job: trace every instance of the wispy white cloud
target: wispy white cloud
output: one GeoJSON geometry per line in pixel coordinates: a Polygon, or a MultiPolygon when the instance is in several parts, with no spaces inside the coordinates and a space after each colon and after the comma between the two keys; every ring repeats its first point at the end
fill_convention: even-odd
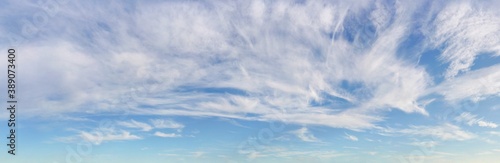
{"type": "Polygon", "coordinates": [[[474,102],[477,102],[488,97],[500,97],[500,83],[498,82],[500,79],[500,64],[492,66],[468,72],[468,73],[457,77],[452,80],[444,81],[446,82],[441,83],[434,88],[429,89],[429,91],[438,93],[444,96],[446,100],[455,103],[462,100],[470,100],[474,102]]]}
{"type": "Polygon", "coordinates": [[[476,135],[472,133],[463,130],[459,127],[448,123],[445,123],[440,125],[434,126],[410,126],[409,128],[403,129],[385,129],[381,132],[393,134],[399,134],[415,136],[433,137],[436,138],[443,140],[455,140],[459,141],[468,140],[476,137],[476,135]]]}
{"type": "Polygon", "coordinates": [[[166,119],[152,119],[151,121],[154,128],[160,128],[160,129],[164,128],[177,129],[181,129],[185,127],[183,124],[176,122],[172,120],[166,119]]]}
{"type": "Polygon", "coordinates": [[[159,137],[170,138],[181,137],[181,136],[180,134],[172,133],[165,133],[158,131],[157,130],[154,134],[154,135],[159,137]]]}
{"type": "Polygon", "coordinates": [[[210,116],[268,121],[283,121],[288,123],[324,125],[338,128],[359,129],[374,128],[374,123],[384,120],[376,114],[387,107],[400,109],[409,113],[427,114],[424,108],[419,106],[417,99],[429,82],[428,76],[423,68],[400,61],[396,55],[396,50],[407,29],[404,23],[392,23],[391,19],[404,20],[410,15],[406,13],[395,14],[387,6],[379,5],[375,11],[369,13],[368,21],[374,22],[375,31],[371,33],[358,33],[354,35],[370,37],[371,43],[360,50],[360,38],[352,42],[341,36],[347,32],[347,27],[362,25],[355,21],[347,20],[366,10],[370,3],[365,1],[356,4],[324,2],[309,2],[299,5],[288,2],[235,2],[227,3],[209,2],[214,7],[206,8],[202,2],[177,3],[169,2],[144,2],[133,9],[138,12],[128,12],[123,4],[115,3],[105,9],[92,7],[91,2],[78,2],[60,10],[62,17],[54,17],[53,24],[67,24],[72,31],[61,30],[60,26],[49,24],[46,29],[47,37],[68,40],[52,39],[44,44],[37,44],[26,46],[26,72],[38,72],[55,76],[49,77],[32,74],[22,75],[31,77],[29,81],[40,83],[51,83],[48,79],[61,77],[50,90],[43,87],[32,87],[34,104],[27,108],[45,114],[44,107],[61,105],[61,109],[49,109],[53,112],[83,112],[80,108],[90,103],[96,106],[86,110],[89,114],[104,111],[116,111],[134,114],[210,116]],[[345,100],[357,107],[343,108],[332,108],[328,106],[311,106],[312,101],[324,102],[330,100],[330,96],[345,100]],[[226,88],[239,91],[249,96],[204,92],[202,88],[226,88]],[[342,82],[359,83],[364,93],[359,93],[340,86],[342,82]],[[40,53],[51,54],[51,62],[39,62],[48,56],[36,56],[40,53]],[[79,11],[93,10],[92,14],[85,13],[85,19],[74,19],[84,14],[79,11]],[[124,99],[122,95],[133,91],[131,99],[124,99]],[[201,88],[193,90],[181,91],[186,87],[201,88]],[[116,10],[113,14],[106,14],[109,8],[116,10]],[[277,111],[284,118],[274,118],[277,111]],[[66,66],[64,73],[56,67],[66,66]],[[54,96],[51,100],[40,98],[54,96]],[[140,108],[146,105],[154,108],[140,108]],[[244,114],[255,115],[250,118],[244,114]],[[92,86],[101,85],[98,89],[92,86]],[[322,115],[318,121],[317,115],[322,115]]]}
{"type": "Polygon", "coordinates": [[[309,131],[306,127],[303,127],[301,128],[297,130],[295,130],[289,132],[293,134],[303,141],[308,142],[319,142],[320,140],[318,139],[311,133],[309,131]]]}
{"type": "Polygon", "coordinates": [[[244,128],[251,128],[240,123],[233,119],[221,118],[220,118],[221,120],[229,123],[235,126],[241,127],[244,128]]]}
{"type": "Polygon", "coordinates": [[[153,127],[146,123],[140,122],[133,120],[129,121],[121,121],[117,122],[117,124],[125,127],[132,128],[137,128],[142,130],[143,131],[149,131],[153,129],[153,127]]]}
{"type": "Polygon", "coordinates": [[[101,144],[102,142],[109,141],[129,140],[133,140],[142,139],[142,137],[135,135],[134,135],[127,131],[123,130],[106,129],[102,129],[102,130],[87,132],[82,130],[79,134],[80,138],[81,138],[90,142],[97,145],[101,144]]]}
{"type": "Polygon", "coordinates": [[[445,45],[441,58],[450,64],[445,75],[448,79],[455,77],[461,72],[467,72],[473,64],[477,56],[484,52],[494,52],[496,56],[500,55],[500,38],[496,36],[500,35],[500,24],[497,20],[499,15],[495,10],[488,10],[486,5],[469,1],[455,1],[457,2],[448,3],[437,15],[433,22],[434,27],[432,31],[432,35],[431,42],[438,46],[445,45]]]}
{"type": "MultiPolygon", "coordinates": [[[[105,113],[127,114],[136,120],[116,121],[118,129],[77,131],[77,136],[58,139],[64,142],[85,139],[97,145],[107,141],[134,140],[150,137],[176,138],[196,135],[194,126],[192,135],[180,132],[187,128],[183,122],[161,117],[183,116],[199,118],[213,117],[241,127],[240,121],[281,122],[295,126],[317,126],[360,131],[353,135],[340,133],[339,138],[348,141],[378,143],[389,143],[385,139],[361,135],[382,128],[378,125],[434,124],[433,114],[440,112],[429,108],[468,101],[478,104],[487,98],[500,98],[500,65],[496,63],[481,64],[478,57],[500,57],[500,10],[489,1],[474,2],[468,0],[439,2],[429,1],[371,1],[367,0],[345,1],[318,0],[302,1],[191,1],[187,2],[169,1],[114,2],[98,5],[99,1],[77,1],[59,9],[59,16],[53,18],[36,34],[19,46],[21,62],[19,99],[31,99],[23,103],[21,114],[27,117],[54,117],[86,123],[93,121],[77,117],[81,114],[91,115],[105,113]],[[398,112],[386,113],[392,110],[400,110],[420,122],[402,122],[398,112]],[[137,115],[144,117],[152,116],[159,119],[138,120],[137,115]],[[419,49],[409,53],[404,50],[414,46],[419,49]],[[422,54],[429,50],[440,54],[422,54]]],[[[485,132],[488,138],[475,134],[456,124],[437,122],[437,125],[419,125],[381,131],[385,136],[432,137],[433,141],[419,141],[412,139],[401,144],[428,148],[435,147],[443,141],[464,141],[479,137],[481,143],[496,144],[494,137],[500,135],[497,131],[485,132]]],[[[308,158],[312,157],[333,158],[344,155],[335,151],[296,151],[278,148],[242,153],[253,159],[271,156],[308,158]]],[[[286,142],[295,137],[300,143],[316,145],[324,139],[307,127],[301,127],[274,139],[286,142]]],[[[484,112],[462,114],[454,119],[462,124],[498,129],[498,122],[484,118],[484,112]]],[[[9,16],[0,17],[0,22],[23,19],[28,13],[11,11],[27,11],[34,6],[30,2],[11,2],[1,12],[9,16]]],[[[0,46],[6,46],[5,35],[25,30],[17,25],[22,23],[0,23],[0,46]]],[[[204,152],[195,152],[178,156],[187,157],[204,157],[204,152]]],[[[372,149],[359,152],[382,156],[384,152],[374,153],[372,149]]],[[[498,105],[489,111],[498,111],[498,105]]],[[[394,139],[393,141],[404,141],[408,139],[394,139]]],[[[204,139],[201,134],[196,138],[204,139]]]]}
{"type": "MultiPolygon", "coordinates": [[[[289,2],[273,1],[257,2],[182,2],[140,2],[132,9],[121,3],[113,3],[108,6],[96,6],[89,2],[72,3],[60,10],[60,17],[54,17],[44,28],[44,42],[34,41],[23,45],[24,81],[37,84],[22,83],[30,92],[18,93],[26,99],[33,99],[25,107],[26,113],[32,116],[77,113],[123,112],[129,114],[210,117],[230,118],[257,121],[277,121],[301,125],[318,125],[355,130],[374,129],[377,123],[386,120],[381,113],[390,109],[399,109],[406,113],[429,114],[425,109],[427,101],[420,101],[421,97],[436,92],[445,96],[448,101],[458,101],[469,98],[484,97],[499,94],[497,66],[471,71],[467,71],[478,51],[498,51],[498,24],[492,11],[477,12],[481,7],[460,3],[454,3],[441,9],[439,5],[428,16],[437,18],[427,20],[433,30],[424,33],[434,47],[444,43],[448,45],[441,56],[443,61],[451,63],[446,76],[450,79],[430,90],[434,77],[425,68],[401,56],[398,51],[403,40],[408,39],[416,8],[422,4],[414,2],[402,2],[395,4],[367,1],[360,1],[354,4],[342,2],[320,1],[309,1],[299,5],[289,2]],[[334,100],[344,101],[350,105],[342,107],[325,105],[334,100]],[[490,87],[473,85],[483,77],[488,77],[484,83],[490,87]],[[356,89],[344,85],[356,85],[356,89]],[[108,10],[116,11],[110,15],[108,10]],[[317,106],[312,103],[326,104],[317,106]],[[459,72],[468,72],[458,76],[459,72]]],[[[183,128],[181,124],[176,124],[167,120],[159,120],[145,125],[140,122],[120,122],[124,125],[149,131],[153,128],[183,128]]],[[[10,31],[3,26],[1,31],[10,31]]]]}
{"type": "Polygon", "coordinates": [[[498,126],[497,124],[492,122],[484,121],[483,118],[477,118],[476,119],[477,115],[474,115],[468,112],[464,112],[455,118],[456,121],[460,122],[465,123],[470,126],[475,125],[482,127],[495,128],[499,127],[498,126]]]}
{"type": "Polygon", "coordinates": [[[481,120],[477,122],[477,125],[481,127],[485,127],[494,128],[498,127],[498,125],[496,123],[484,121],[481,120]]]}
{"type": "MultiPolygon", "coordinates": [[[[98,145],[105,141],[128,140],[144,139],[142,136],[135,135],[128,131],[118,128],[99,128],[92,131],[86,131],[74,130],[78,132],[78,136],[60,137],[56,138],[55,140],[61,142],[68,143],[72,143],[76,142],[81,139],[83,139],[92,143],[98,145]]],[[[164,128],[173,129],[177,129],[177,132],[181,132],[182,128],[184,128],[183,124],[176,122],[172,120],[162,119],[151,119],[153,126],[146,123],[136,121],[132,119],[133,120],[127,121],[120,121],[116,122],[116,126],[121,126],[127,128],[132,128],[139,129],[142,131],[150,131],[154,129],[166,129],[164,128]]],[[[167,133],[156,131],[153,135],[155,136],[168,138],[181,137],[183,136],[178,133],[167,133]]]]}
{"type": "Polygon", "coordinates": [[[184,125],[175,121],[167,119],[150,119],[151,124],[136,121],[132,119],[133,120],[127,121],[120,121],[116,122],[117,125],[129,128],[135,128],[140,129],[143,131],[150,131],[154,129],[177,129],[179,133],[185,127],[184,125]]]}
{"type": "Polygon", "coordinates": [[[346,133],[345,132],[345,137],[343,138],[345,138],[352,141],[358,141],[358,138],[356,136],[350,135],[346,133]]]}

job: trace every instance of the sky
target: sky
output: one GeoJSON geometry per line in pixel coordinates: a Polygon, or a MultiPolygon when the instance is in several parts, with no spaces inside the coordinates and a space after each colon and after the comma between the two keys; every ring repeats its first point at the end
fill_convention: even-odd
{"type": "MultiPolygon", "coordinates": [[[[85,1],[71,0],[0,0],[0,46],[4,55],[10,47],[16,50],[17,87],[16,136],[16,156],[8,154],[8,146],[1,145],[0,162],[22,163],[27,162],[67,163],[102,162],[162,162],[379,162],[410,163],[433,162],[500,162],[500,9],[500,0],[452,0],[442,1],[420,0],[355,0],[351,1],[293,0],[212,1],[206,0],[85,1]]],[[[0,133],[7,138],[9,113],[4,109],[0,114],[0,133]]],[[[0,63],[0,72],[7,72],[7,56],[0,63]]],[[[6,74],[2,74],[1,91],[7,91],[6,74]]],[[[7,95],[3,93],[1,105],[7,107],[7,95]]],[[[3,138],[0,142],[5,145],[10,140],[3,138]]]]}

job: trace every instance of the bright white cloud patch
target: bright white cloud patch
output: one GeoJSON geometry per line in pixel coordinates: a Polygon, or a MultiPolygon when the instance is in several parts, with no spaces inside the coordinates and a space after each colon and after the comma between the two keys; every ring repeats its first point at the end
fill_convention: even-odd
{"type": "Polygon", "coordinates": [[[319,142],[320,140],[315,137],[306,127],[303,127],[297,130],[291,131],[289,132],[293,134],[303,141],[308,142],[319,142]]]}
{"type": "Polygon", "coordinates": [[[129,121],[123,121],[117,122],[117,124],[125,127],[132,128],[136,128],[140,129],[144,131],[149,131],[153,129],[153,127],[148,124],[140,122],[133,120],[129,121]]]}
{"type": "Polygon", "coordinates": [[[157,130],[154,134],[155,136],[167,138],[181,137],[181,135],[174,133],[165,133],[158,131],[157,130]]]}
{"type": "Polygon", "coordinates": [[[352,141],[358,141],[358,138],[356,136],[350,135],[346,133],[345,138],[352,141]]]}
{"type": "Polygon", "coordinates": [[[133,140],[142,139],[142,138],[136,135],[134,135],[127,131],[122,130],[104,129],[103,130],[88,132],[82,131],[79,136],[83,139],[94,144],[98,145],[102,143],[102,142],[109,141],[129,140],[133,140]]]}
{"type": "Polygon", "coordinates": [[[482,127],[497,128],[498,126],[497,124],[492,122],[484,121],[483,118],[475,118],[478,116],[467,112],[463,112],[465,113],[459,114],[461,115],[455,118],[456,121],[465,123],[470,126],[475,125],[482,127]]]}

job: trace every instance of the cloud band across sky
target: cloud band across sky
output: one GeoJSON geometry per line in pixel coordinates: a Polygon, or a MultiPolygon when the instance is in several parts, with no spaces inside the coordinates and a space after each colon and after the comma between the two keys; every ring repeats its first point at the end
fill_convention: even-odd
{"type": "MultiPolygon", "coordinates": [[[[179,138],[189,134],[180,133],[189,125],[159,117],[220,118],[248,122],[282,122],[297,127],[284,133],[293,134],[301,140],[312,143],[325,142],[308,128],[313,127],[344,130],[337,137],[359,143],[366,140],[354,132],[378,132],[382,135],[407,135],[459,141],[479,138],[451,122],[494,129],[500,122],[495,119],[485,111],[469,112],[449,118],[444,122],[435,117],[442,110],[452,110],[465,101],[482,106],[498,103],[500,92],[500,70],[498,57],[500,53],[500,13],[496,8],[500,3],[492,1],[477,3],[470,1],[357,1],[353,2],[335,1],[199,1],[70,1],[33,4],[29,2],[7,1],[1,12],[8,17],[0,19],[3,23],[0,27],[4,47],[12,46],[13,42],[5,41],[15,34],[24,40],[16,47],[20,54],[20,94],[27,102],[23,103],[22,115],[34,119],[67,116],[68,120],[97,115],[127,114],[130,118],[113,122],[122,129],[105,131],[110,140],[117,136],[127,137],[131,140],[140,140],[146,136],[130,133],[126,129],[164,138],[179,138]],[[47,14],[46,23],[35,23],[37,32],[27,36],[23,30],[27,22],[38,22],[35,15],[40,12],[47,14]],[[402,114],[419,120],[413,124],[393,114],[402,114]],[[388,124],[405,124],[402,126],[384,126],[388,124]],[[421,132],[439,130],[437,134],[421,132]],[[20,9],[27,12],[7,12],[20,9]],[[49,3],[57,7],[47,8],[49,3]]],[[[78,129],[80,135],[89,135],[98,131],[78,129]]]]}

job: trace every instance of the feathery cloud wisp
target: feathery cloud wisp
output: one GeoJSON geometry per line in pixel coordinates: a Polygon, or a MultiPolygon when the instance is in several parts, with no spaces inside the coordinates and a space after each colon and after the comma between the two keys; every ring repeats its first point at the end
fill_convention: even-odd
{"type": "Polygon", "coordinates": [[[462,113],[454,119],[456,120],[456,121],[465,123],[470,126],[475,125],[482,127],[497,128],[498,126],[497,124],[492,122],[484,121],[483,118],[477,118],[476,119],[477,115],[474,115],[468,112],[463,112],[465,113],[462,113]]]}
{"type": "Polygon", "coordinates": [[[125,127],[132,128],[137,128],[142,130],[143,131],[149,131],[153,129],[153,127],[148,124],[141,122],[140,122],[133,120],[129,121],[131,122],[125,121],[121,121],[117,122],[117,124],[125,127]]]}
{"type": "Polygon", "coordinates": [[[319,142],[320,140],[318,139],[311,133],[309,131],[306,127],[303,127],[301,128],[297,130],[295,130],[289,132],[293,134],[303,141],[308,142],[319,142]]]}
{"type": "Polygon", "coordinates": [[[154,135],[159,137],[168,138],[181,137],[181,135],[174,133],[165,133],[158,131],[157,130],[154,134],[154,135]]]}

